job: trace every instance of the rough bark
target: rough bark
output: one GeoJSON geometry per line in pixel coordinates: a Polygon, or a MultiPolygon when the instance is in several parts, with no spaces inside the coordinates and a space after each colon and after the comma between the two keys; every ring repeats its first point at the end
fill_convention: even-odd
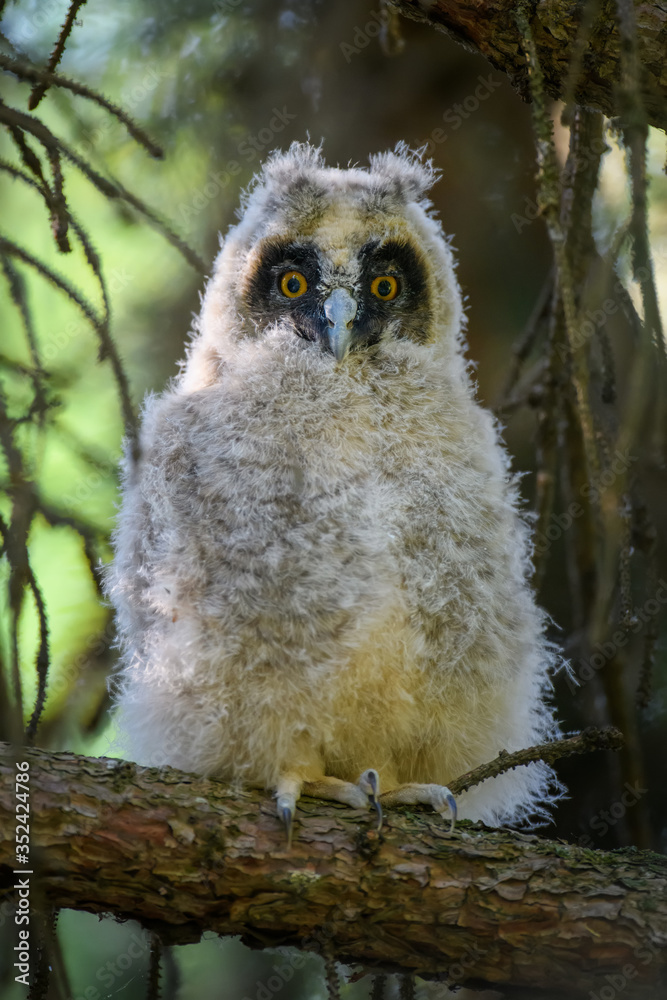
{"type": "Polygon", "coordinates": [[[270,796],[257,792],[235,791],[217,781],[169,769],[143,769],[127,762],[34,750],[13,751],[4,744],[0,760],[0,896],[11,898],[16,875],[14,836],[16,760],[29,761],[31,899],[44,895],[51,905],[135,918],[175,943],[197,941],[204,930],[241,935],[250,943],[306,946],[367,967],[401,968],[429,975],[448,973],[452,981],[563,989],[574,998],[623,978],[624,996],[657,996],[667,982],[667,857],[631,850],[604,853],[505,830],[492,831],[464,823],[449,837],[446,822],[425,811],[390,810],[381,837],[372,827],[371,815],[306,798],[301,801],[294,844],[288,853],[270,796]]]}
{"type": "MultiPolygon", "coordinates": [[[[618,89],[621,81],[621,43],[617,29],[617,0],[540,0],[523,5],[535,40],[548,95],[554,99],[573,98],[579,105],[602,111],[611,118],[622,114],[621,101],[618,89]],[[575,79],[569,74],[574,52],[580,65],[575,79]],[[584,22],[589,17],[592,22],[589,31],[584,22]]],[[[393,0],[392,4],[404,15],[444,31],[455,39],[485,56],[493,66],[507,75],[522,97],[528,99],[529,91],[524,45],[516,22],[517,0],[393,0]]],[[[667,0],[634,1],[640,63],[642,68],[642,95],[649,123],[663,129],[667,128],[667,0]]]]}

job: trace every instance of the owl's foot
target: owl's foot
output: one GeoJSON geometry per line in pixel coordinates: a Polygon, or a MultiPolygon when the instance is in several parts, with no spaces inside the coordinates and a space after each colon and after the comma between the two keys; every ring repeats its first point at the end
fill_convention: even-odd
{"type": "Polygon", "coordinates": [[[457,813],[456,801],[449,789],[445,786],[433,784],[408,783],[380,795],[380,800],[383,805],[390,806],[400,804],[412,805],[417,804],[431,805],[435,811],[442,815],[448,810],[451,816],[450,833],[454,831],[457,813]]]}
{"type": "Polygon", "coordinates": [[[285,829],[288,850],[291,846],[293,827],[293,820],[296,809],[296,798],[288,794],[279,794],[277,797],[277,814],[285,829]]]}
{"type": "Polygon", "coordinates": [[[377,812],[377,828],[378,832],[381,830],[383,821],[382,807],[380,803],[379,780],[379,773],[374,769],[368,769],[361,774],[358,783],[358,787],[367,795],[367,804],[371,805],[377,812]]]}
{"type": "Polygon", "coordinates": [[[291,844],[296,803],[302,793],[318,798],[340,802],[355,808],[367,808],[371,806],[376,810],[378,817],[377,830],[382,826],[382,809],[379,799],[379,775],[374,769],[367,769],[360,777],[357,783],[347,782],[337,778],[324,776],[314,780],[299,780],[295,778],[287,777],[280,779],[276,792],[276,805],[277,815],[285,827],[288,848],[291,844]]]}

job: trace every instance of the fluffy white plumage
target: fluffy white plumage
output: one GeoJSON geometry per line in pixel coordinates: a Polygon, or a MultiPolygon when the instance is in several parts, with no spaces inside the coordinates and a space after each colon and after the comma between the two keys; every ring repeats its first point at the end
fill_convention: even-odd
{"type": "MultiPolygon", "coordinates": [[[[135,760],[241,780],[297,797],[302,789],[356,803],[351,789],[364,769],[377,769],[383,793],[410,782],[442,784],[505,750],[519,749],[557,733],[547,697],[555,654],[543,636],[543,619],[529,586],[529,536],[494,420],[476,401],[463,354],[463,312],[451,251],[425,199],[434,172],[403,148],[372,158],[369,170],[327,168],[314,147],[298,144],[268,160],[244,201],[240,221],[226,236],[208,285],[198,326],[182,374],[164,393],[145,402],[139,467],[127,471],[108,590],[115,604],[124,653],[119,684],[119,720],[135,760]],[[332,352],[323,303],[340,287],[359,304],[350,351],[339,359],[332,352]],[[308,307],[278,299],[281,268],[309,271],[308,307]],[[374,302],[367,286],[374,269],[398,277],[396,302],[374,302]]],[[[547,765],[535,764],[485,782],[459,798],[459,815],[493,824],[541,818],[559,787],[547,765]]]]}

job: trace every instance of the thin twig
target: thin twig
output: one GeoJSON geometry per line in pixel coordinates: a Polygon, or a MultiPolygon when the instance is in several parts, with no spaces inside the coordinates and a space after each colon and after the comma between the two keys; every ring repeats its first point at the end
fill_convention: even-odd
{"type": "Polygon", "coordinates": [[[32,921],[33,927],[33,949],[35,953],[34,966],[26,1000],[48,1000],[51,966],[49,955],[49,938],[47,918],[39,911],[34,914],[32,921]]]}
{"type": "Polygon", "coordinates": [[[537,467],[535,508],[537,513],[535,537],[542,545],[536,545],[533,556],[533,571],[532,584],[535,591],[539,593],[546,565],[548,547],[545,543],[547,528],[554,504],[557,466],[558,421],[560,416],[561,402],[557,389],[559,384],[561,364],[556,351],[560,341],[562,318],[557,282],[553,287],[549,333],[549,350],[546,375],[543,380],[543,394],[537,411],[536,450],[537,467]]]}
{"type": "Polygon", "coordinates": [[[504,414],[507,410],[511,400],[513,391],[518,381],[523,364],[529,355],[542,326],[549,315],[554,288],[554,272],[552,268],[543,284],[535,304],[521,334],[512,348],[513,360],[505,385],[493,410],[498,415],[504,414]]]}
{"type": "Polygon", "coordinates": [[[35,269],[52,284],[64,292],[77,306],[94,328],[98,331],[105,321],[96,314],[94,308],[82,294],[65,279],[39,260],[26,250],[6,237],[0,236],[0,253],[4,253],[17,258],[35,269]]]}
{"type": "MultiPolygon", "coordinates": [[[[25,283],[21,274],[15,269],[7,256],[3,254],[0,258],[0,262],[8,283],[11,297],[19,313],[24,328],[33,366],[23,368],[23,373],[29,376],[32,383],[36,401],[42,409],[46,410],[46,395],[44,387],[45,373],[42,368],[38,349],[36,333],[32,319],[32,315],[28,305],[25,283]]],[[[27,180],[39,187],[33,180],[26,175],[27,180]]],[[[0,362],[4,362],[4,356],[0,355],[0,362]]]]}
{"type": "Polygon", "coordinates": [[[387,982],[387,978],[386,974],[377,974],[373,976],[372,990],[371,991],[370,1000],[385,1000],[385,987],[387,982]]]}
{"type": "Polygon", "coordinates": [[[566,122],[570,115],[570,107],[575,99],[576,89],[582,73],[584,58],[587,51],[600,6],[600,0],[586,0],[583,8],[582,15],[575,40],[570,49],[571,54],[569,62],[567,76],[563,88],[563,101],[565,106],[564,117],[566,122]]]}
{"type": "Polygon", "coordinates": [[[448,783],[449,790],[456,796],[487,779],[501,774],[516,767],[542,761],[550,765],[564,757],[588,753],[600,750],[620,750],[624,744],[623,735],[615,727],[602,730],[591,727],[574,736],[537,745],[511,753],[503,750],[494,760],[479,766],[448,783]]]}
{"type": "MultiPolygon", "coordinates": [[[[68,226],[72,228],[80,242],[88,263],[98,282],[103,304],[104,319],[103,323],[108,325],[110,310],[108,292],[101,268],[101,262],[86,231],[78,222],[65,202],[65,209],[68,226]]],[[[51,200],[40,185],[31,177],[9,162],[0,159],[0,168],[38,191],[44,198],[47,207],[51,211],[52,204],[51,200]]],[[[103,360],[109,356],[107,344],[100,344],[99,360],[103,360]]]]}
{"type": "Polygon", "coordinates": [[[341,1000],[340,983],[340,977],[337,964],[333,954],[326,953],[323,957],[325,969],[325,977],[327,989],[328,1000],[341,1000]]]}
{"type": "MultiPolygon", "coordinates": [[[[627,231],[631,237],[633,274],[641,287],[644,317],[630,375],[627,399],[615,446],[621,454],[635,454],[643,434],[653,441],[656,454],[662,454],[664,438],[665,393],[667,389],[667,362],[648,235],[647,208],[646,145],[648,131],[647,118],[641,95],[641,68],[638,54],[635,9],[631,0],[615,0],[621,43],[621,77],[620,96],[622,112],[621,130],[629,153],[632,200],[632,213],[627,231]]],[[[605,521],[604,542],[601,567],[601,583],[592,617],[591,635],[596,639],[603,634],[613,606],[618,555],[622,545],[623,524],[619,519],[608,516],[605,521]]],[[[618,497],[629,494],[629,469],[625,468],[618,476],[614,486],[618,497]]]]}
{"type": "MultiPolygon", "coordinates": [[[[85,297],[80,294],[69,282],[23,248],[0,235],[0,252],[16,257],[35,269],[52,284],[62,290],[75,303],[92,325],[100,341],[102,358],[108,357],[111,362],[119,392],[126,432],[130,446],[131,453],[136,456],[138,452],[137,422],[135,412],[130,398],[129,381],[108,328],[108,318],[105,312],[100,318],[85,297]]],[[[99,267],[95,253],[88,244],[84,242],[84,250],[93,270],[99,267]]],[[[82,233],[77,230],[77,234],[81,237],[82,233]]]]}
{"type": "Polygon", "coordinates": [[[558,166],[553,140],[553,126],[546,110],[546,97],[543,77],[532,32],[523,6],[516,12],[516,21],[522,35],[529,72],[533,105],[533,117],[538,158],[540,184],[538,200],[544,216],[553,249],[558,271],[565,326],[572,362],[572,382],[575,390],[578,416],[584,441],[589,475],[592,479],[598,475],[599,467],[588,389],[588,374],[584,352],[577,338],[577,311],[570,266],[566,252],[565,237],[560,220],[560,191],[558,166]]]}
{"type": "Polygon", "coordinates": [[[161,992],[161,970],[160,965],[162,954],[162,944],[158,934],[152,933],[150,939],[150,952],[148,978],[145,1000],[160,1000],[161,992]]]}
{"type": "Polygon", "coordinates": [[[53,179],[51,213],[51,226],[58,247],[61,252],[71,252],[71,247],[67,235],[69,223],[69,215],[66,198],[64,192],[64,180],[62,170],[60,154],[58,150],[52,149],[48,151],[48,156],[51,166],[53,179]]]}
{"type": "MultiPolygon", "coordinates": [[[[77,12],[87,0],[71,0],[66,19],[47,63],[46,70],[51,75],[59,63],[64,51],[65,45],[74,24],[77,12]]],[[[37,107],[45,93],[49,84],[44,81],[34,87],[29,97],[28,108],[32,111],[37,107]]]]}
{"type": "Polygon", "coordinates": [[[51,526],[60,526],[72,528],[80,536],[93,581],[101,597],[103,596],[98,553],[97,548],[101,541],[108,540],[108,534],[104,534],[100,529],[82,519],[63,513],[42,499],[35,499],[36,507],[51,526]]]}
{"type": "Polygon", "coordinates": [[[33,742],[45,704],[48,673],[50,665],[49,630],[46,607],[42,593],[30,564],[28,564],[28,583],[34,598],[38,617],[40,638],[36,660],[36,667],[38,687],[34,709],[26,729],[26,740],[29,744],[33,742]]]}
{"type": "Polygon", "coordinates": [[[415,982],[414,975],[410,974],[405,974],[400,977],[399,1000],[415,1000],[416,995],[415,990],[415,982]]]}
{"type": "MultiPolygon", "coordinates": [[[[38,85],[55,86],[69,90],[76,95],[92,101],[106,110],[124,125],[132,137],[156,159],[164,159],[164,152],[133,120],[125,111],[105,98],[104,96],[80,83],[69,78],[34,66],[24,60],[12,58],[0,53],[0,67],[17,75],[20,79],[35,81],[38,85]]],[[[29,104],[29,110],[34,110],[35,105],[29,104]]]]}
{"type": "Polygon", "coordinates": [[[39,119],[10,107],[0,101],[0,121],[4,121],[8,126],[15,126],[33,135],[47,148],[56,148],[81,171],[102,194],[111,199],[118,199],[131,205],[155,228],[159,231],[168,242],[178,250],[189,264],[200,273],[206,273],[207,267],[201,258],[152,210],[142,201],[128,191],[116,180],[108,180],[96,171],[85,159],[80,156],[67,144],[54,135],[39,119]]]}

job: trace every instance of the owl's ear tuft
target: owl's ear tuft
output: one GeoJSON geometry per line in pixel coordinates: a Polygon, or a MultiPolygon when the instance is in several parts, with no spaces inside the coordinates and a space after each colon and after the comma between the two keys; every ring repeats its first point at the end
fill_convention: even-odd
{"type": "Polygon", "coordinates": [[[325,166],[322,154],[322,143],[316,146],[308,142],[293,141],[287,151],[273,150],[263,164],[259,178],[260,182],[269,180],[280,183],[293,183],[295,176],[302,176],[325,166]]]}
{"type": "Polygon", "coordinates": [[[421,201],[439,177],[440,173],[433,165],[433,161],[424,159],[427,146],[412,151],[402,140],[396,146],[394,151],[374,155],[370,157],[370,173],[372,177],[389,188],[392,192],[406,201],[421,201]]]}
{"type": "Polygon", "coordinates": [[[314,173],[325,167],[322,152],[322,144],[316,146],[308,142],[293,141],[287,151],[272,150],[242,196],[240,209],[236,213],[240,219],[248,208],[251,200],[256,193],[261,200],[267,201],[267,208],[278,204],[279,200],[287,196],[296,202],[300,206],[305,206],[311,201],[317,201],[322,195],[321,187],[314,178],[314,173]]]}

